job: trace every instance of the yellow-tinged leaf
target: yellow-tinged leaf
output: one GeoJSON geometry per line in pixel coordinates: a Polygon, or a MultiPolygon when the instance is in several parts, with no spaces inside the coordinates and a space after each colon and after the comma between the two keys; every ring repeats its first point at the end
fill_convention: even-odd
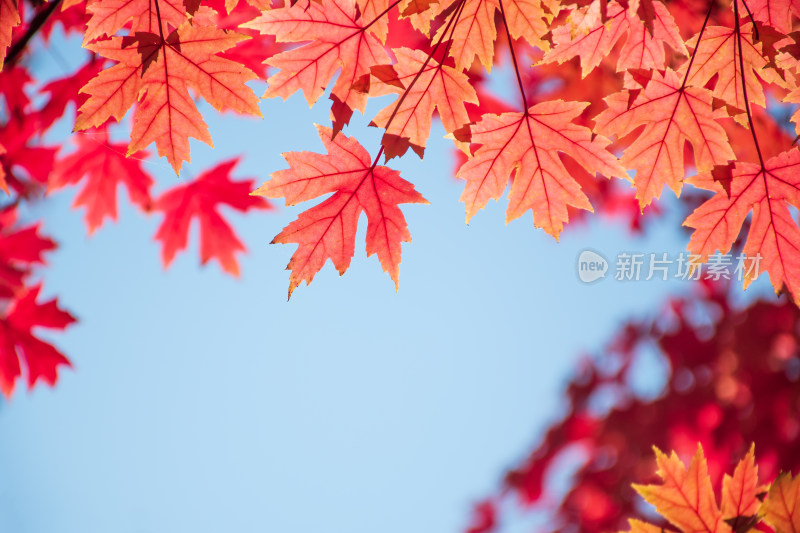
{"type": "Polygon", "coordinates": [[[630,530],[627,532],[619,532],[622,533],[668,533],[670,530],[666,530],[662,527],[656,526],[642,521],[631,519],[629,521],[630,530]]]}
{"type": "Polygon", "coordinates": [[[741,460],[737,466],[732,477],[726,474],[723,479],[722,500],[722,517],[735,533],[743,533],[750,530],[754,524],[761,502],[758,496],[765,493],[768,488],[758,485],[758,468],[755,464],[753,443],[746,457],[741,460]]]}
{"type": "Polygon", "coordinates": [[[697,451],[687,469],[675,452],[668,456],[655,447],[658,474],[663,481],[662,485],[634,485],[634,489],[648,502],[655,506],[660,514],[685,533],[726,533],[732,530],[722,521],[722,515],[718,507],[708,473],[708,469],[702,446],[698,444],[697,451]]]}
{"type": "Polygon", "coordinates": [[[780,474],[770,489],[768,497],[763,506],[764,521],[774,528],[776,533],[800,533],[800,474],[793,479],[790,473],[786,472],[780,474]]]}

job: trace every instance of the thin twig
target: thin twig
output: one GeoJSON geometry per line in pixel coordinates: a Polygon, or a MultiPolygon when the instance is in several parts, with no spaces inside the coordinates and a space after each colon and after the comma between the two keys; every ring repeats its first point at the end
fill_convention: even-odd
{"type": "Polygon", "coordinates": [[[42,27],[46,21],[58,7],[61,3],[61,0],[52,0],[48,5],[38,12],[31,21],[25,34],[16,42],[11,45],[6,56],[3,67],[9,67],[14,65],[20,58],[30,40],[31,40],[42,27]]]}

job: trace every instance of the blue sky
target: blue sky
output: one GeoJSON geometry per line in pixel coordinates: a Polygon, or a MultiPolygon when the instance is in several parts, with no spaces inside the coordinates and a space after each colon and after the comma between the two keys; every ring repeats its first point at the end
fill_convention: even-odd
{"type": "MultiPolygon", "coordinates": [[[[174,532],[389,533],[461,531],[469,516],[470,505],[496,488],[504,470],[523,457],[547,423],[560,416],[560,392],[578,355],[599,349],[623,319],[652,313],[668,294],[688,290],[682,282],[623,283],[608,279],[587,286],[578,281],[575,265],[580,250],[592,247],[611,259],[620,250],[679,253],[686,239],[675,231],[679,219],[660,221],[645,238],[631,238],[624,228],[600,220],[567,229],[559,243],[534,227],[529,216],[504,226],[504,202],[492,203],[466,226],[450,145],[436,126],[423,162],[411,155],[392,163],[432,204],[404,208],[414,242],[403,246],[400,291],[363,250],[364,228],[360,228],[353,265],[343,278],[328,264],[309,287],[302,285],[286,303],[287,263],[294,247],[267,244],[304,206],[230,217],[250,253],[242,258],[242,279],[230,279],[214,264],[200,269],[195,234],[189,251],[164,272],[153,236],[159,220],[136,213],[123,198],[119,221],[87,238],[81,212],[70,209],[73,191],[56,194],[31,210],[61,245],[44,274],[45,290],[81,319],[69,332],[49,337],[74,361],[54,390],[40,386],[0,404],[0,531],[18,533],[149,533],[174,532]]],[[[298,94],[288,101],[262,101],[263,121],[218,114],[204,105],[216,149],[195,143],[184,180],[229,156],[244,155],[236,176],[266,179],[271,172],[285,167],[281,152],[322,149],[312,123],[329,124],[325,104],[311,109],[298,94]]],[[[368,120],[356,113],[347,134],[356,135],[373,154],[378,143],[377,131],[364,127],[368,120]]],[[[166,161],[147,163],[161,190],[179,182],[166,161]]],[[[75,41],[64,42],[59,53],[71,62],[79,59],[75,41]]],[[[35,67],[47,75],[59,74],[56,62],[46,57],[35,67]]]]}

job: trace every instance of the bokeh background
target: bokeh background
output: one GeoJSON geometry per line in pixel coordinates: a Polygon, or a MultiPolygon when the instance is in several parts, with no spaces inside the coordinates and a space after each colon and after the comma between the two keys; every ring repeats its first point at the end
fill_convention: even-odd
{"type": "MultiPolygon", "coordinates": [[[[617,282],[610,277],[589,286],[579,282],[576,272],[577,255],[588,247],[612,259],[621,251],[678,253],[686,247],[678,213],[656,220],[645,236],[632,235],[624,225],[598,217],[569,227],[558,243],[534,227],[529,216],[504,226],[504,202],[492,203],[466,226],[451,145],[436,126],[423,162],[411,155],[391,162],[432,204],[404,208],[414,242],[403,246],[400,291],[363,250],[364,225],[351,269],[341,279],[330,265],[286,302],[288,273],[283,270],[294,247],[267,244],[304,206],[230,216],[247,249],[240,280],[228,277],[213,263],[201,268],[194,230],[189,250],[164,272],[153,236],[159,220],[134,211],[123,196],[119,220],[87,238],[81,213],[70,208],[74,191],[60,192],[35,205],[28,217],[44,217],[46,231],[59,241],[60,249],[50,256],[45,289],[81,320],[65,333],[49,336],[71,359],[75,368],[63,371],[56,389],[39,386],[0,404],[0,531],[14,533],[272,532],[291,533],[457,532],[465,528],[472,504],[495,489],[503,472],[523,458],[544,427],[564,413],[561,393],[578,357],[601,346],[625,319],[651,313],[670,295],[690,291],[687,281],[617,282]]],[[[234,177],[266,180],[271,172],[285,167],[281,152],[322,149],[312,123],[329,123],[324,105],[310,110],[299,94],[288,101],[262,101],[263,121],[219,114],[203,106],[217,148],[193,144],[192,161],[178,179],[163,159],[145,163],[158,179],[156,192],[197,175],[225,157],[242,157],[234,177]]],[[[34,71],[44,78],[62,75],[82,59],[79,40],[54,37],[51,49],[35,55],[34,71]]],[[[346,134],[355,136],[374,153],[380,139],[358,112],[346,134]]],[[[656,391],[666,371],[655,362],[637,371],[641,392],[656,391]]],[[[55,143],[68,141],[72,111],[50,137],[55,143]]],[[[763,278],[741,298],[771,292],[763,278]]],[[[535,514],[514,522],[514,530],[530,530],[535,514]]],[[[552,481],[561,484],[570,472],[566,469],[552,481]]]]}

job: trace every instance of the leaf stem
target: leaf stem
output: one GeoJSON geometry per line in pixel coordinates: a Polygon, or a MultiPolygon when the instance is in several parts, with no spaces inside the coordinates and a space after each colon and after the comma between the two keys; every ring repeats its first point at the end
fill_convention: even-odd
{"type": "Polygon", "coordinates": [[[365,31],[383,17],[387,14],[403,0],[395,0],[391,5],[378,15],[369,23],[362,27],[360,31],[365,31]]]}
{"type": "Polygon", "coordinates": [[[518,83],[518,85],[521,96],[523,107],[523,113],[528,114],[528,104],[526,94],[523,85],[514,49],[513,41],[511,37],[505,12],[502,0],[498,0],[502,19],[508,42],[510,53],[513,63],[514,69],[518,83]]]}
{"type": "MultiPolygon", "coordinates": [[[[447,24],[425,61],[398,100],[393,111],[383,129],[388,131],[389,127],[399,111],[400,107],[410,92],[412,88],[419,79],[446,36],[451,23],[456,22],[453,26],[453,30],[466,2],[465,0],[460,0],[457,8],[449,19],[447,24]]],[[[450,40],[446,49],[442,62],[443,62],[449,51],[451,40],[450,40]]]]}
{"type": "Polygon", "coordinates": [[[709,0],[709,6],[696,43],[688,64],[680,90],[682,91],[685,87],[688,81],[689,75],[698,50],[699,49],[703,34],[706,28],[716,0],[709,0]]]}
{"type": "Polygon", "coordinates": [[[736,34],[739,52],[739,65],[742,87],[742,91],[748,123],[750,128],[754,143],[762,170],[765,168],[764,162],[757,136],[751,115],[749,99],[748,99],[743,58],[744,53],[742,44],[740,18],[738,8],[738,0],[734,0],[734,7],[735,25],[734,30],[736,34]]]}

